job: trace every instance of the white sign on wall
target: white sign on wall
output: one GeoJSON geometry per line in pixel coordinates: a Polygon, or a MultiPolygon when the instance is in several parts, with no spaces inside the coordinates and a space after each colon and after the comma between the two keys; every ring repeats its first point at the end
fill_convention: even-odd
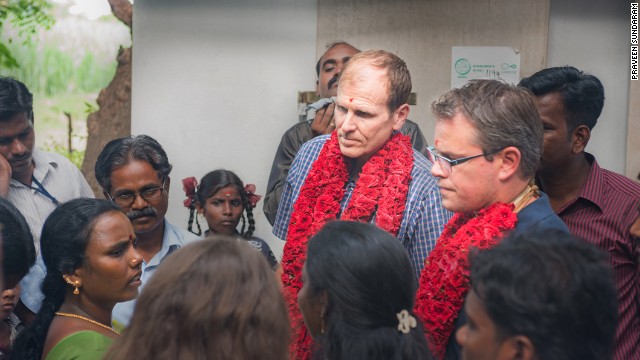
{"type": "Polygon", "coordinates": [[[480,47],[456,46],[452,49],[451,78],[451,88],[457,88],[462,86],[472,79],[499,79],[510,83],[517,84],[520,79],[520,55],[518,50],[510,47],[480,47]]]}

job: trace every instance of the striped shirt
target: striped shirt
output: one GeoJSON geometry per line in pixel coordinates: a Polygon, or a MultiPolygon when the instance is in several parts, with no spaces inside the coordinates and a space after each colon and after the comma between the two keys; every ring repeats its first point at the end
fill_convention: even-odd
{"type": "MultiPolygon", "coordinates": [[[[428,253],[433,249],[445,225],[453,214],[442,208],[441,197],[435,178],[430,173],[432,163],[421,154],[413,149],[414,164],[411,174],[412,178],[408,192],[406,205],[401,224],[397,237],[408,251],[418,279],[428,253]]],[[[330,135],[316,137],[303,145],[296,156],[288,174],[273,228],[273,234],[282,240],[286,240],[289,223],[294,204],[300,192],[302,186],[313,164],[319,155],[324,144],[329,139],[330,135]]],[[[341,214],[345,211],[355,188],[355,181],[349,180],[346,186],[345,195],[341,202],[341,214]]]]}
{"type": "Polygon", "coordinates": [[[590,172],[579,194],[577,199],[561,207],[557,213],[569,228],[572,234],[581,238],[607,252],[614,272],[614,279],[618,294],[619,319],[616,331],[616,343],[614,359],[621,360],[640,358],[640,287],[638,255],[630,234],[630,227],[639,215],[638,206],[640,199],[640,184],[613,172],[600,168],[594,157],[590,154],[584,153],[591,165],[590,172]]]}
{"type": "MultiPolygon", "coordinates": [[[[34,149],[33,154],[33,159],[35,166],[33,176],[47,192],[60,203],[80,197],[94,198],[94,195],[79,169],[66,158],[58,154],[46,152],[34,149]]],[[[7,199],[24,215],[34,239],[36,253],[40,254],[40,235],[44,222],[49,215],[57,206],[50,198],[12,178],[7,199]]],[[[40,289],[40,285],[44,277],[44,265],[39,255],[38,260],[21,282],[21,300],[31,311],[35,312],[39,309],[43,296],[40,289]]],[[[35,181],[30,186],[36,187],[35,181]]]]}
{"type": "MultiPolygon", "coordinates": [[[[35,166],[33,175],[46,191],[61,203],[80,197],[94,198],[93,193],[79,169],[66,158],[56,153],[45,152],[35,148],[32,155],[35,166]]],[[[57,206],[53,201],[41,193],[21,183],[15,179],[11,179],[9,192],[7,198],[22,214],[25,218],[33,235],[37,254],[40,252],[39,239],[44,221],[57,206]]],[[[36,183],[32,183],[31,187],[37,187],[36,183]]]]}

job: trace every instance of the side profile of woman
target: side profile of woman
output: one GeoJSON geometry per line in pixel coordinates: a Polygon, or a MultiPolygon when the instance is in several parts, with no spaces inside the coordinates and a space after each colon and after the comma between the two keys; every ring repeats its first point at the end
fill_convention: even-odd
{"type": "Polygon", "coordinates": [[[63,204],[53,211],[44,223],[41,239],[41,252],[47,273],[42,286],[44,298],[41,308],[32,324],[19,335],[11,359],[53,360],[74,359],[101,359],[113,340],[119,335],[111,326],[111,312],[116,303],[133,299],[137,296],[141,272],[141,257],[135,249],[135,235],[128,219],[112,201],[79,198],[63,204]]]}
{"type": "Polygon", "coordinates": [[[288,359],[289,328],[286,307],[276,280],[263,257],[245,243],[230,237],[218,235],[209,241],[194,242],[179,249],[163,262],[138,299],[130,325],[119,339],[115,341],[106,359],[168,360],[181,359],[254,360],[260,359],[283,360],[288,359]]]}
{"type": "Polygon", "coordinates": [[[414,299],[418,284],[408,254],[397,238],[371,224],[343,221],[335,221],[327,224],[309,240],[307,258],[302,272],[303,286],[299,293],[298,302],[304,321],[315,343],[312,359],[347,360],[432,359],[425,338],[422,326],[413,313],[414,299]]]}

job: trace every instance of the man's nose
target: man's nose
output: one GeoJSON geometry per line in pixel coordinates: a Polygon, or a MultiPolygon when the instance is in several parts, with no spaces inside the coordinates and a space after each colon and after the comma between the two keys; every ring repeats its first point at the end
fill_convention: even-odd
{"type": "Polygon", "coordinates": [[[448,176],[447,175],[441,165],[439,161],[435,161],[433,164],[433,166],[431,168],[431,174],[435,177],[443,178],[448,176]]]}
{"type": "Polygon", "coordinates": [[[149,206],[149,203],[143,198],[141,194],[136,194],[134,201],[131,206],[131,208],[136,209],[141,209],[145,208],[149,206]]]}
{"type": "Polygon", "coordinates": [[[21,140],[17,138],[16,138],[12,141],[11,146],[11,153],[15,155],[20,155],[24,154],[27,150],[27,148],[21,140]]]}

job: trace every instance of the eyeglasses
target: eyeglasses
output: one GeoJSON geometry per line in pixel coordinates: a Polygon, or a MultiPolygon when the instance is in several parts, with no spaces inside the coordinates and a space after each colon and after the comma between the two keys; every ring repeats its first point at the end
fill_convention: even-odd
{"type": "Polygon", "coordinates": [[[449,176],[451,173],[451,169],[452,167],[482,156],[487,156],[492,155],[502,150],[502,149],[489,153],[484,153],[477,155],[465,157],[453,160],[447,158],[438,154],[436,149],[432,146],[427,148],[429,160],[434,164],[438,163],[444,174],[444,176],[449,176]]]}
{"type": "Polygon", "coordinates": [[[124,208],[131,206],[134,202],[138,195],[144,200],[148,202],[161,198],[164,188],[166,182],[163,182],[161,187],[150,188],[137,193],[132,192],[130,193],[126,193],[113,197],[109,194],[110,200],[114,202],[119,206],[124,208]]]}

